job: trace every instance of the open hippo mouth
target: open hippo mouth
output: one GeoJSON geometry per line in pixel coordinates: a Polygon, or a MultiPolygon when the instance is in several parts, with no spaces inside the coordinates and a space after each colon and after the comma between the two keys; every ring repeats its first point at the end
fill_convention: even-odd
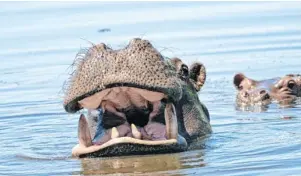
{"type": "Polygon", "coordinates": [[[75,61],[76,68],[72,73],[69,79],[64,98],[64,107],[67,112],[74,113],[84,108],[89,110],[88,116],[81,115],[78,126],[78,135],[79,143],[73,148],[72,152],[73,156],[84,157],[92,157],[146,154],[171,153],[185,151],[191,147],[191,143],[203,138],[207,134],[211,133],[210,119],[208,110],[200,101],[197,93],[204,83],[206,77],[205,69],[203,65],[199,63],[192,64],[190,70],[179,58],[169,59],[161,55],[152,45],[149,41],[136,38],[130,41],[130,43],[123,49],[114,50],[102,43],[94,45],[82,53],[78,53],[77,57],[75,61]]]}
{"type": "Polygon", "coordinates": [[[187,142],[182,136],[178,134],[178,125],[175,107],[172,103],[168,102],[165,95],[161,93],[138,88],[121,86],[123,87],[116,87],[108,88],[82,100],[78,102],[83,108],[92,109],[102,108],[95,113],[97,117],[97,125],[96,129],[91,128],[82,114],[79,121],[79,144],[73,148],[72,153],[74,156],[87,157],[110,156],[119,155],[160,153],[177,152],[183,151],[187,149],[187,142]]]}
{"type": "MultiPolygon", "coordinates": [[[[85,157],[95,157],[104,156],[145,154],[164,153],[173,153],[187,150],[191,140],[211,132],[211,127],[209,121],[209,114],[205,107],[199,101],[196,90],[193,86],[185,66],[187,79],[184,81],[178,77],[177,67],[171,60],[164,57],[153,47],[148,40],[134,39],[123,49],[114,50],[102,43],[92,46],[76,59],[77,66],[71,75],[64,99],[64,107],[67,112],[74,113],[84,108],[90,112],[87,118],[83,115],[80,116],[78,131],[79,144],[73,148],[72,153],[74,156],[85,157]]],[[[193,82],[198,83],[197,78],[202,77],[192,76],[193,82]]],[[[196,65],[197,70],[201,70],[200,66],[196,65]]],[[[199,71],[197,75],[201,75],[199,71]]]]}

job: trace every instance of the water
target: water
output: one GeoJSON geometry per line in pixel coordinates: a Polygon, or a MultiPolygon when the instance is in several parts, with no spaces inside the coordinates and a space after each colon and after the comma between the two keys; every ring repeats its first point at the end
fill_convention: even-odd
{"type": "Polygon", "coordinates": [[[234,104],[235,92],[232,80],[235,73],[242,72],[255,79],[262,79],[280,76],[290,73],[300,73],[301,61],[301,2],[216,3],[200,2],[189,3],[185,2],[169,3],[164,2],[126,3],[89,3],[77,2],[71,3],[49,2],[0,2],[0,60],[0,113],[0,175],[87,175],[92,174],[187,175],[299,175],[301,171],[301,105],[290,108],[283,108],[273,104],[267,112],[259,113],[237,111],[234,104]],[[203,62],[207,67],[208,79],[200,95],[201,100],[207,105],[211,115],[213,134],[204,141],[204,149],[174,154],[146,156],[119,157],[100,159],[70,159],[71,148],[77,143],[77,123],[79,114],[66,114],[62,106],[63,92],[62,88],[64,81],[68,78],[69,68],[77,52],[80,48],[89,46],[90,42],[96,43],[105,42],[116,48],[124,47],[132,37],[141,37],[149,40],[166,56],[178,56],[188,64],[197,60],[203,62]]]}

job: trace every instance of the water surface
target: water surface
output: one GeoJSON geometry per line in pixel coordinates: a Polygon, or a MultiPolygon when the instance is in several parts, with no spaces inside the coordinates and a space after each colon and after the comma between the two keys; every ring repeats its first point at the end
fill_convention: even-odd
{"type": "Polygon", "coordinates": [[[0,140],[0,175],[78,175],[82,174],[175,175],[299,175],[301,171],[301,105],[296,105],[292,108],[284,108],[274,104],[265,112],[245,112],[235,110],[235,90],[232,84],[232,79],[235,73],[242,72],[255,79],[262,79],[280,76],[290,73],[301,73],[301,2],[216,3],[200,2],[186,2],[168,3],[164,2],[126,3],[89,3],[77,2],[71,3],[49,2],[0,2],[0,17],[0,61],[0,140]],[[115,48],[124,47],[132,37],[140,37],[150,40],[166,57],[178,56],[188,64],[197,61],[203,62],[207,68],[208,78],[200,94],[200,98],[210,110],[213,134],[203,142],[202,149],[180,153],[163,155],[118,157],[99,159],[70,159],[71,149],[77,142],[77,123],[79,114],[67,114],[62,107],[63,91],[62,87],[70,72],[70,67],[78,50],[90,46],[90,42],[95,43],[104,42],[115,48]]]}

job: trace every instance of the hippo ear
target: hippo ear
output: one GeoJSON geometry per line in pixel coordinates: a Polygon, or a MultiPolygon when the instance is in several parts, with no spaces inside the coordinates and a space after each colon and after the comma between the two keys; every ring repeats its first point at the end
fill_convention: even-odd
{"type": "Polygon", "coordinates": [[[81,113],[78,125],[78,134],[79,144],[84,146],[87,147],[91,146],[92,145],[92,141],[90,132],[88,124],[86,119],[84,115],[82,114],[81,113]]]}
{"type": "Polygon", "coordinates": [[[237,89],[239,89],[241,83],[246,77],[244,74],[240,73],[239,73],[235,75],[233,81],[234,84],[237,89]]]}
{"type": "Polygon", "coordinates": [[[191,65],[190,72],[190,79],[195,83],[194,86],[196,90],[196,91],[200,91],[200,90],[203,86],[206,80],[206,70],[205,66],[201,63],[196,62],[191,65]]]}

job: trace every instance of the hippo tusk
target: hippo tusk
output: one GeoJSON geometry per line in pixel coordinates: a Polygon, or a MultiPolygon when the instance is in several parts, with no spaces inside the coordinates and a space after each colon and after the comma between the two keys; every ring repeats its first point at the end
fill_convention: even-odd
{"type": "Polygon", "coordinates": [[[79,145],[82,145],[86,147],[92,146],[92,141],[90,132],[88,124],[86,119],[84,115],[82,114],[81,113],[78,125],[78,133],[79,145]]]}
{"type": "Polygon", "coordinates": [[[173,104],[171,103],[170,103],[166,105],[164,112],[165,121],[166,125],[166,135],[167,139],[177,139],[178,135],[178,126],[176,114],[175,108],[173,104]]]}

